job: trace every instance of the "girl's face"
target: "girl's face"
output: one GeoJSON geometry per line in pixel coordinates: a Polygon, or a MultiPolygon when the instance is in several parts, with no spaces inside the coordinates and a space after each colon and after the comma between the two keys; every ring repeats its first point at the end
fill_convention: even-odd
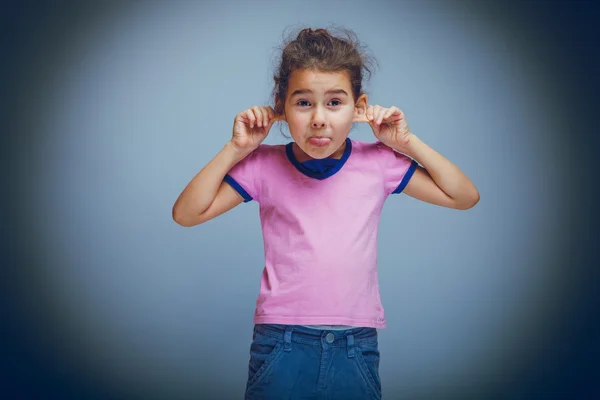
{"type": "Polygon", "coordinates": [[[339,158],[343,152],[345,142],[355,118],[360,114],[364,115],[367,107],[367,96],[363,94],[354,102],[348,71],[324,72],[312,70],[294,70],[290,76],[288,84],[288,91],[284,109],[287,123],[292,137],[297,147],[305,153],[302,158],[308,158],[320,159],[332,156],[339,158]]]}

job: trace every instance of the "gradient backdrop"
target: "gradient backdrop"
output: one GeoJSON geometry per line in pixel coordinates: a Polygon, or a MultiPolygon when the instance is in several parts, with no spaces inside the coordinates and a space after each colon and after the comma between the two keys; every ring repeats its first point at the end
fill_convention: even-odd
{"type": "MultiPolygon", "coordinates": [[[[243,204],[222,217],[195,228],[183,228],[171,220],[171,207],[184,186],[228,142],[235,114],[256,104],[269,104],[275,58],[284,36],[305,26],[316,28],[337,25],[353,29],[380,63],[366,89],[372,104],[401,107],[414,133],[465,171],[481,192],[481,202],[469,211],[455,211],[422,203],[403,195],[388,198],[380,225],[379,260],[381,291],[389,327],[380,331],[381,375],[385,399],[590,399],[599,394],[598,373],[597,275],[593,267],[595,233],[590,222],[597,213],[583,192],[595,183],[588,157],[598,142],[591,137],[591,112],[597,112],[598,33],[591,28],[599,15],[592,2],[441,1],[167,2],[18,2],[2,6],[2,170],[7,177],[2,198],[2,390],[12,399],[241,399],[246,381],[253,313],[264,261],[257,203],[243,204]]],[[[375,141],[369,126],[361,123],[350,133],[353,139],[375,141]]],[[[275,125],[265,143],[286,143],[286,126],[275,125]]]]}

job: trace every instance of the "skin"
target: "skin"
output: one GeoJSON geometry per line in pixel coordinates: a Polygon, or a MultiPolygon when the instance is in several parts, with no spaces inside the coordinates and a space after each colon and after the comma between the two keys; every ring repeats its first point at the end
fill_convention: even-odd
{"type": "Polygon", "coordinates": [[[348,72],[325,72],[313,70],[296,70],[290,76],[284,107],[284,115],[277,116],[271,106],[255,106],[236,115],[231,139],[224,147],[186,186],[173,206],[173,219],[182,226],[194,226],[214,218],[242,203],[243,197],[222,179],[231,168],[257,148],[267,136],[273,123],[278,120],[286,121],[294,141],[293,150],[298,161],[330,157],[340,158],[345,148],[345,142],[353,122],[364,122],[369,124],[376,139],[389,147],[414,159],[420,164],[405,188],[403,193],[422,201],[449,208],[464,210],[471,208],[479,202],[479,193],[471,181],[459,168],[426,144],[409,129],[404,113],[396,107],[385,108],[378,105],[368,105],[368,98],[364,94],[353,100],[348,72]],[[310,144],[310,138],[323,137],[331,140],[324,148],[310,144]]]}
{"type": "Polygon", "coordinates": [[[320,159],[328,157],[340,158],[345,148],[345,141],[350,131],[352,123],[364,119],[367,106],[367,96],[363,94],[354,102],[348,71],[328,73],[311,70],[298,70],[291,73],[288,85],[288,94],[285,102],[284,115],[294,142],[293,148],[296,158],[300,161],[311,159],[320,159]],[[314,137],[321,137],[330,138],[331,142],[325,147],[314,146],[309,140],[314,137]]]}

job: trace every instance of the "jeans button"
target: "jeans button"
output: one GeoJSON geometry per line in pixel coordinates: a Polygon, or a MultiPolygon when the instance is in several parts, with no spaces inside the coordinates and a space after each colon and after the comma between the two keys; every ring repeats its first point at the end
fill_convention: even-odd
{"type": "Polygon", "coordinates": [[[333,343],[333,342],[335,338],[334,334],[332,333],[328,333],[326,336],[326,341],[329,343],[333,343]]]}

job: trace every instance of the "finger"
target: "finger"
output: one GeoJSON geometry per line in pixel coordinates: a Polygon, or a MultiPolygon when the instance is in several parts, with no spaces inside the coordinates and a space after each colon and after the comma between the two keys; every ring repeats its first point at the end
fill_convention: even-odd
{"type": "Polygon", "coordinates": [[[387,115],[389,111],[389,108],[383,108],[379,117],[380,119],[380,124],[384,124],[388,122],[387,115]]]}
{"type": "Polygon", "coordinates": [[[252,108],[252,114],[254,117],[254,128],[258,128],[260,127],[262,123],[261,120],[262,119],[259,108],[255,106],[253,107],[252,108]]]}
{"type": "Polygon", "coordinates": [[[257,118],[258,118],[259,125],[257,126],[262,127],[266,126],[265,121],[266,116],[265,115],[265,111],[263,107],[261,106],[262,107],[258,107],[258,110],[259,114],[257,118]]]}
{"type": "Polygon", "coordinates": [[[373,108],[373,113],[374,121],[378,113],[381,108],[382,107],[378,105],[374,105],[373,108]]]}
{"type": "Polygon", "coordinates": [[[262,127],[266,126],[265,122],[266,116],[265,114],[266,112],[263,107],[258,107],[258,105],[256,109],[257,115],[257,119],[258,127],[262,127]]]}
{"type": "Polygon", "coordinates": [[[236,121],[243,123],[247,123],[247,120],[246,111],[242,111],[236,115],[235,120],[236,121]]]}
{"type": "Polygon", "coordinates": [[[270,112],[267,106],[263,106],[262,108],[263,118],[263,126],[268,126],[271,121],[271,119],[270,112]]]}
{"type": "Polygon", "coordinates": [[[397,108],[396,107],[397,111],[397,116],[398,120],[405,119],[406,119],[404,112],[401,109],[397,108]]]}
{"type": "Polygon", "coordinates": [[[380,107],[377,111],[377,115],[375,120],[377,125],[379,126],[381,123],[383,119],[383,116],[387,110],[386,108],[380,107]]]}
{"type": "Polygon", "coordinates": [[[270,127],[275,121],[275,116],[274,112],[272,108],[268,106],[265,107],[266,121],[266,126],[270,127]]]}
{"type": "Polygon", "coordinates": [[[263,112],[261,107],[257,106],[256,110],[255,108],[255,113],[257,117],[257,126],[260,127],[264,126],[263,120],[264,122],[263,112]]]}
{"type": "Polygon", "coordinates": [[[254,106],[251,108],[255,118],[257,128],[262,126],[262,119],[263,121],[262,112],[259,106],[254,106]]]}
{"type": "Polygon", "coordinates": [[[386,113],[387,114],[389,110],[389,108],[383,108],[380,115],[380,124],[385,124],[387,121],[386,113]]]}
{"type": "MultiPolygon", "coordinates": [[[[394,107],[390,107],[384,114],[384,117],[383,115],[384,120],[390,120],[392,116],[399,115],[399,109],[393,106],[394,107]]],[[[396,118],[395,120],[397,120],[396,118]]]]}
{"type": "Polygon", "coordinates": [[[373,125],[376,125],[377,121],[378,114],[381,108],[379,105],[375,105],[374,107],[373,105],[372,116],[372,121],[373,125]]]}
{"type": "Polygon", "coordinates": [[[271,127],[278,119],[273,109],[269,107],[267,108],[268,118],[268,123],[267,125],[269,130],[271,127]]]}
{"type": "Polygon", "coordinates": [[[373,105],[372,107],[371,105],[367,107],[367,109],[366,113],[368,121],[372,121],[373,119],[373,105]]]}
{"type": "Polygon", "coordinates": [[[253,112],[252,109],[247,109],[249,110],[246,110],[245,114],[248,121],[248,124],[250,128],[253,128],[256,120],[256,117],[255,117],[253,112]]]}
{"type": "Polygon", "coordinates": [[[276,115],[275,116],[275,112],[273,108],[269,106],[266,107],[267,113],[269,120],[275,119],[276,115]]]}
{"type": "Polygon", "coordinates": [[[370,122],[367,117],[366,114],[356,114],[353,118],[353,122],[370,122]]]}

